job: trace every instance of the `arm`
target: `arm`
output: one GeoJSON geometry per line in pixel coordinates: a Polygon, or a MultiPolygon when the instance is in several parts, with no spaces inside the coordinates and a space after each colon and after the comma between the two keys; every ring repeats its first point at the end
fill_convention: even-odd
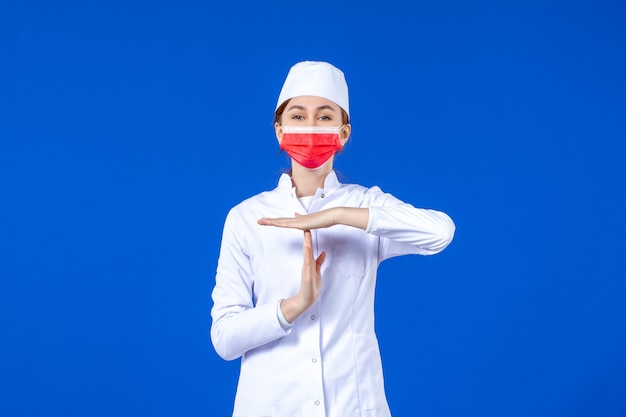
{"type": "Polygon", "coordinates": [[[278,320],[275,310],[280,298],[265,301],[265,304],[253,305],[255,273],[252,267],[247,251],[247,246],[245,237],[246,231],[242,232],[236,225],[244,224],[245,220],[230,213],[225,223],[217,269],[215,286],[212,293],[213,305],[211,312],[212,319],[211,332],[211,340],[218,355],[227,360],[232,360],[238,358],[246,352],[289,334],[290,329],[283,329],[278,320]]]}
{"type": "Polygon", "coordinates": [[[408,253],[414,253],[424,255],[429,255],[439,253],[451,243],[455,232],[455,225],[451,218],[443,212],[429,209],[416,208],[409,204],[403,203],[399,205],[387,206],[370,206],[370,220],[366,232],[385,238],[381,252],[381,260],[406,253],[406,247],[410,248],[408,253]]]}
{"type": "Polygon", "coordinates": [[[257,221],[261,225],[292,228],[304,230],[330,227],[338,224],[359,228],[367,232],[390,240],[388,254],[383,254],[383,258],[408,253],[414,253],[426,255],[438,253],[447,247],[452,241],[455,231],[455,224],[447,214],[435,210],[416,208],[387,194],[387,201],[380,201],[367,208],[345,207],[336,207],[305,215],[296,214],[294,218],[262,218],[257,221]],[[401,249],[407,245],[412,247],[408,250],[401,249]]]}
{"type": "Polygon", "coordinates": [[[212,294],[214,305],[211,312],[213,320],[211,328],[211,338],[216,352],[226,360],[236,359],[248,351],[288,335],[291,331],[290,327],[283,327],[277,315],[277,307],[281,309],[284,319],[291,323],[303,312],[315,302],[321,290],[321,268],[326,255],[323,251],[316,259],[313,253],[312,236],[309,230],[304,230],[303,249],[303,261],[300,290],[295,294],[284,299],[267,300],[266,304],[254,306],[253,301],[254,295],[254,280],[255,274],[246,251],[246,240],[235,232],[233,224],[244,224],[245,220],[240,218],[233,220],[233,215],[229,214],[225,224],[216,278],[216,284],[212,294]]]}

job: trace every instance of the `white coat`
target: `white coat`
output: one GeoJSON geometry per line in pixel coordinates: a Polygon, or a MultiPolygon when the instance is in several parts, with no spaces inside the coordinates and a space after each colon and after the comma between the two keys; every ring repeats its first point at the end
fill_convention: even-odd
{"type": "Polygon", "coordinates": [[[241,357],[241,369],[233,413],[234,417],[300,417],[304,416],[335,417],[389,417],[390,413],[385,395],[380,353],[374,329],[374,297],[377,266],[385,259],[404,254],[434,254],[444,249],[451,242],[455,229],[453,221],[443,212],[416,208],[375,187],[369,188],[358,185],[340,183],[332,171],[314,197],[309,212],[340,206],[369,208],[369,222],[366,231],[341,225],[312,231],[314,257],[326,250],[327,256],[322,268],[322,291],[316,302],[289,327],[282,327],[277,315],[277,305],[281,300],[297,293],[301,283],[303,231],[257,225],[257,218],[287,217],[306,212],[297,198],[289,176],[283,173],[276,188],[247,199],[230,210],[225,222],[213,296],[211,338],[217,353],[227,361],[241,357]]]}

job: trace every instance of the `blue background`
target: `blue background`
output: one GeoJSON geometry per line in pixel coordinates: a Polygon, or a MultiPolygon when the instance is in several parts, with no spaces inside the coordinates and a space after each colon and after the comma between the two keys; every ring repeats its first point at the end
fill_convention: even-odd
{"type": "Polygon", "coordinates": [[[335,163],[346,181],[376,186],[418,206],[437,208],[450,214],[458,225],[454,243],[439,256],[394,258],[380,265],[376,309],[388,398],[394,416],[626,416],[626,263],[625,259],[626,9],[620,1],[386,1],[302,2],[2,1],[0,13],[0,416],[228,416],[231,412],[239,363],[220,360],[208,337],[212,290],[223,222],[228,209],[245,198],[272,187],[289,161],[279,151],[272,131],[272,112],[288,67],[304,59],[330,61],[345,71],[351,92],[352,139],[335,163]]]}

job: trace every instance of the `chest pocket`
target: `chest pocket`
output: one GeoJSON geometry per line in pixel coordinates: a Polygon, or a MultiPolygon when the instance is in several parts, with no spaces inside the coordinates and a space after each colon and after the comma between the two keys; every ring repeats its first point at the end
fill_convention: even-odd
{"type": "Polygon", "coordinates": [[[362,277],[367,273],[370,267],[372,257],[371,252],[372,243],[370,235],[363,230],[351,227],[338,225],[331,228],[331,245],[332,267],[343,276],[362,277]]]}

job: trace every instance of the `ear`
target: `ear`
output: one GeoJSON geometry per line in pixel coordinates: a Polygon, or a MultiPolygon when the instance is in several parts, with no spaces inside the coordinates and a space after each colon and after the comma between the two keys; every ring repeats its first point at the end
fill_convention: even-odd
{"type": "Polygon", "coordinates": [[[277,121],[274,125],[275,130],[275,134],[279,144],[280,144],[283,136],[283,132],[282,128],[278,122],[277,121]]]}
{"type": "Polygon", "coordinates": [[[346,124],[342,129],[340,132],[340,140],[342,147],[343,147],[348,140],[350,136],[351,130],[351,126],[350,124],[346,124]]]}

